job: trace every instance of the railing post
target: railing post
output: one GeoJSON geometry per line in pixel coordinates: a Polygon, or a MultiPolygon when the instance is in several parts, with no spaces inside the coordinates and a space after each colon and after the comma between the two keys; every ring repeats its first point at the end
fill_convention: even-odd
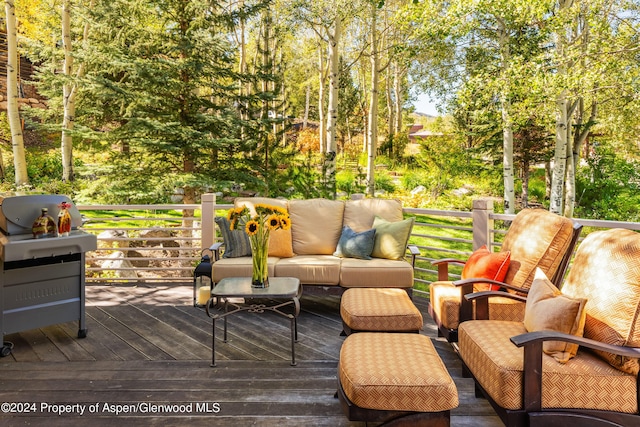
{"type": "Polygon", "coordinates": [[[494,226],[494,221],[490,217],[494,208],[492,199],[477,199],[473,201],[472,217],[473,235],[473,251],[486,244],[489,249],[491,245],[490,239],[492,230],[494,226]]]}
{"type": "Polygon", "coordinates": [[[215,241],[215,225],[214,221],[215,215],[216,195],[212,193],[206,193],[201,196],[201,218],[202,226],[201,237],[202,249],[211,247],[215,241]]]}

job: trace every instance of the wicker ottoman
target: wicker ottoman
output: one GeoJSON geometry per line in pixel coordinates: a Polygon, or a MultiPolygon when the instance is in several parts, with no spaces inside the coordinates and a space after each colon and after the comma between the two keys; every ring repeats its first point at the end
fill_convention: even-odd
{"type": "Polygon", "coordinates": [[[352,332],[368,331],[373,332],[419,332],[423,325],[423,319],[421,313],[413,303],[404,289],[390,288],[350,288],[343,293],[340,305],[340,311],[344,332],[348,335],[352,332]]]}
{"type": "Polygon", "coordinates": [[[385,422],[389,425],[449,426],[450,410],[458,406],[458,396],[456,387],[429,338],[423,335],[417,334],[360,333],[347,336],[341,349],[338,370],[338,395],[345,413],[350,421],[385,422]]]}

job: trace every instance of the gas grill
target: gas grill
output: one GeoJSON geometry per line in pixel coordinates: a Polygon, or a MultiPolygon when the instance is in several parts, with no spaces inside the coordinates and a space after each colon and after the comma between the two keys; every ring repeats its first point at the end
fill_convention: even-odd
{"type": "MultiPolygon", "coordinates": [[[[56,195],[28,195],[24,196],[0,197],[0,284],[0,332],[4,335],[75,320],[79,321],[78,338],[86,338],[87,331],[85,321],[85,252],[97,249],[97,236],[78,230],[82,223],[82,218],[75,204],[68,209],[72,220],[72,229],[68,236],[39,238],[33,238],[32,225],[40,215],[43,208],[47,208],[49,215],[56,219],[62,202],[72,203],[68,196],[56,195]]],[[[5,342],[0,350],[0,356],[9,356],[13,344],[5,342]]]]}

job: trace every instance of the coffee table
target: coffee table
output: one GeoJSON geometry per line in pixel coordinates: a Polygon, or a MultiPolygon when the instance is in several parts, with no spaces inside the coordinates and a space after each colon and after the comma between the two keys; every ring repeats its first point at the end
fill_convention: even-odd
{"type": "Polygon", "coordinates": [[[269,277],[269,286],[265,288],[256,288],[251,286],[251,277],[229,277],[219,281],[211,292],[212,297],[206,305],[206,313],[212,320],[212,357],[211,366],[216,367],[215,354],[215,324],[217,319],[224,319],[224,342],[227,342],[227,316],[244,311],[255,313],[274,312],[291,320],[291,365],[295,367],[295,343],[298,339],[297,335],[297,320],[300,310],[300,304],[299,299],[302,293],[302,288],[299,279],[290,277],[269,277]],[[215,306],[223,302],[224,308],[223,312],[211,312],[215,301],[215,306]],[[280,309],[292,305],[294,313],[288,313],[280,309]],[[258,302],[251,302],[257,299],[261,300],[258,302]],[[241,299],[245,302],[240,302],[236,300],[241,299]]]}

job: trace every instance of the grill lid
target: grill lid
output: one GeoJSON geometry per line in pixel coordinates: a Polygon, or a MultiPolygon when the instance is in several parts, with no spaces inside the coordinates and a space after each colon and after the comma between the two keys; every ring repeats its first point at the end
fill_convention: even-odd
{"type": "Polygon", "coordinates": [[[32,226],[36,219],[40,216],[42,208],[48,208],[48,214],[55,219],[61,209],[57,206],[63,202],[72,204],[68,210],[72,219],[72,228],[75,229],[82,225],[82,218],[78,209],[71,201],[69,197],[64,195],[26,195],[22,196],[0,197],[0,227],[4,233],[9,235],[18,234],[27,234],[32,232],[32,226]]]}

